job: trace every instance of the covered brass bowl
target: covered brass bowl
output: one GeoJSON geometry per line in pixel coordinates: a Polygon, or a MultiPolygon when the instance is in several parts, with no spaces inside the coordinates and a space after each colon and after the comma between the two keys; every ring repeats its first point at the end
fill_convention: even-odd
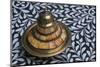
{"type": "Polygon", "coordinates": [[[48,57],[56,55],[62,52],[62,50],[63,52],[65,48],[66,50],[70,42],[71,36],[71,34],[67,26],[66,27],[63,23],[55,21],[53,15],[48,11],[43,11],[42,13],[41,11],[39,18],[38,18],[36,23],[34,23],[29,27],[28,28],[23,35],[22,40],[22,44],[26,51],[32,55],[40,57],[48,57]]]}

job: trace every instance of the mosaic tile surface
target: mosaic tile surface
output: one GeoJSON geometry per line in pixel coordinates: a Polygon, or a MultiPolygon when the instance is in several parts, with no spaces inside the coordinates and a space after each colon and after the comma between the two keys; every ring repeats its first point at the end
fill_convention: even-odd
{"type": "Polygon", "coordinates": [[[96,61],[96,6],[92,5],[85,5],[67,4],[57,4],[51,3],[35,2],[21,1],[17,1],[13,0],[11,4],[11,14],[12,12],[11,19],[11,30],[12,40],[11,47],[12,45],[11,54],[11,64],[14,65],[34,65],[51,64],[70,63],[77,62],[91,62],[96,61]],[[28,27],[35,21],[37,21],[36,19],[38,18],[39,14],[39,12],[43,11],[46,7],[45,6],[47,3],[48,10],[51,11],[57,21],[60,21],[66,25],[71,31],[72,38],[71,39],[71,46],[60,54],[52,57],[46,58],[41,58],[29,55],[24,49],[22,46],[21,42],[21,38],[24,32],[27,28],[28,27]]]}

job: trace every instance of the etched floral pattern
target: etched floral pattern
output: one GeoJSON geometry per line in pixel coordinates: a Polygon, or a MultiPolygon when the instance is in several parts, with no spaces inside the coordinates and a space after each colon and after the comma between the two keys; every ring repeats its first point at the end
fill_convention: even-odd
{"type": "Polygon", "coordinates": [[[12,4],[12,10],[11,21],[11,25],[12,43],[12,48],[11,50],[12,54],[11,62],[12,60],[12,65],[33,65],[50,64],[69,63],[74,62],[79,62],[96,61],[96,7],[93,5],[87,5],[63,4],[48,3],[38,2],[19,1],[17,1],[13,0],[11,4],[12,4]],[[68,48],[60,54],[52,57],[46,58],[41,58],[33,56],[27,55],[26,55],[27,53],[26,52],[21,45],[21,38],[24,32],[27,28],[28,27],[33,23],[35,22],[39,15],[39,12],[43,11],[46,7],[46,3],[47,5],[48,11],[52,11],[51,12],[54,16],[57,21],[61,21],[63,23],[67,26],[68,26],[71,31],[71,35],[72,35],[70,47],[68,48]]]}

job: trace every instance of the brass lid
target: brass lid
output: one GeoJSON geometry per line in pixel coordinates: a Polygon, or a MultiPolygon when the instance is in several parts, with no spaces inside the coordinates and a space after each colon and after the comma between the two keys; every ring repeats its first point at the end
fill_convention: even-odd
{"type": "Polygon", "coordinates": [[[38,19],[37,18],[37,23],[34,24],[29,27],[23,35],[22,42],[23,45],[26,50],[27,51],[31,54],[39,57],[47,57],[56,55],[60,53],[67,47],[64,46],[68,46],[68,45],[70,41],[70,37],[71,37],[69,29],[66,27],[65,26],[65,25],[54,20],[54,18],[52,14],[48,11],[45,11],[41,12],[38,19]]]}

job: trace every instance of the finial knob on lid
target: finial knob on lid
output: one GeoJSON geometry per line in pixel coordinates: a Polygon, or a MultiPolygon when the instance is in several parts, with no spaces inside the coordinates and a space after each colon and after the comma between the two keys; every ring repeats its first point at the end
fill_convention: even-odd
{"type": "Polygon", "coordinates": [[[54,16],[48,11],[44,11],[39,14],[39,18],[37,20],[39,26],[45,27],[49,27],[53,25],[54,21],[54,16]]]}

